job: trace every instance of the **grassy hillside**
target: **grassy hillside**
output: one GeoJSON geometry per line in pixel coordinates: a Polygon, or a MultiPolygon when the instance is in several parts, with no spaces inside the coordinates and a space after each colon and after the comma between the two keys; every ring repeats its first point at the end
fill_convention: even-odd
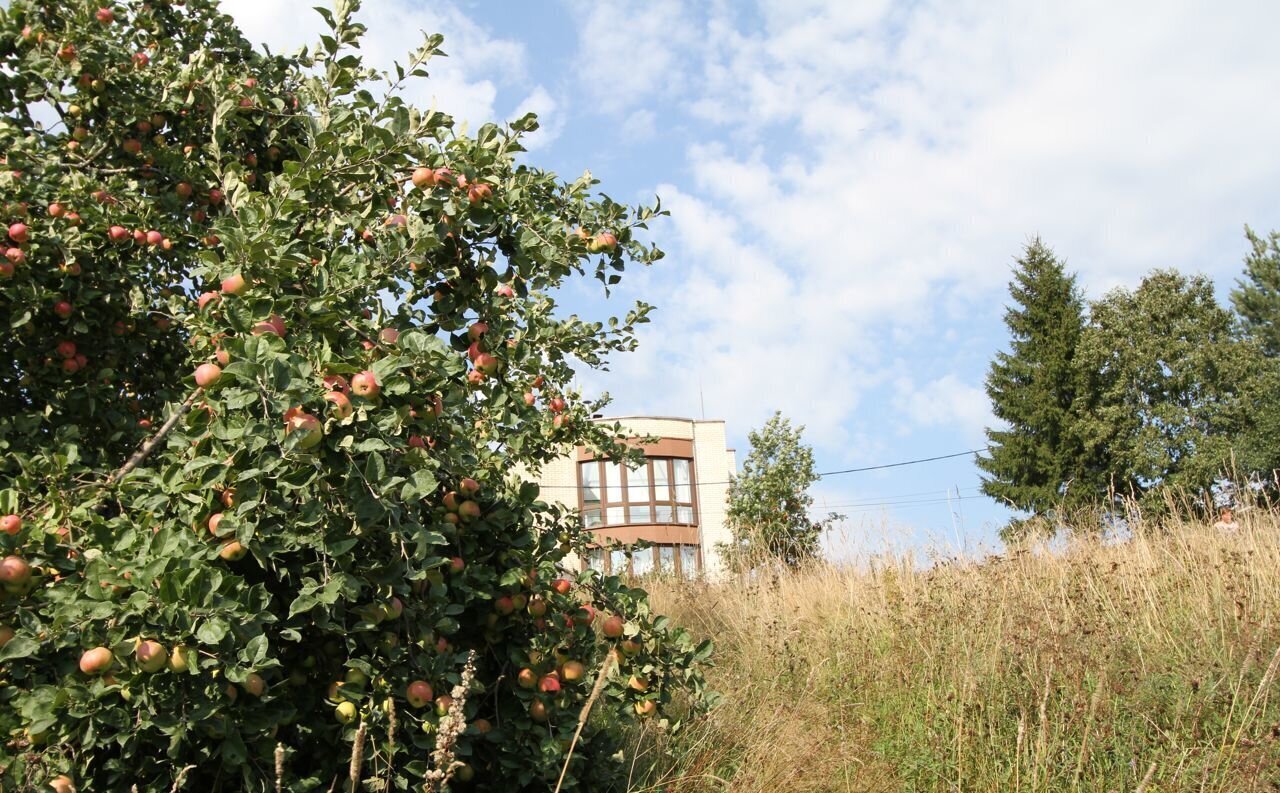
{"type": "Polygon", "coordinates": [[[906,560],[882,560],[867,572],[826,568],[753,584],[653,588],[659,608],[719,644],[713,683],[727,701],[707,722],[673,738],[649,732],[639,738],[634,790],[763,792],[818,791],[1272,791],[1280,784],[1280,519],[1256,513],[1238,534],[1224,536],[1206,528],[1179,523],[1117,545],[1083,541],[1054,553],[1028,552],[980,562],[948,563],[923,572],[906,560]],[[647,749],[659,740],[675,750],[678,766],[652,767],[647,749]]]}

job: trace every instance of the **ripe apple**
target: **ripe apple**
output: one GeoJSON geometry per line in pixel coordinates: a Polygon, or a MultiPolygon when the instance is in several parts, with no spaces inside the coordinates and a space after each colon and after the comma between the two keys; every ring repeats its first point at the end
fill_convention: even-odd
{"type": "Polygon", "coordinates": [[[29,228],[23,223],[19,222],[10,225],[8,229],[8,235],[15,243],[22,244],[28,242],[29,238],[29,228]]]}
{"type": "Polygon", "coordinates": [[[645,700],[635,703],[634,707],[637,714],[642,717],[649,717],[656,713],[657,705],[654,700],[645,700]]]}
{"type": "Polygon", "coordinates": [[[530,704],[529,709],[530,717],[537,722],[546,722],[548,718],[547,706],[542,701],[534,699],[530,704]]]}
{"type": "Polygon", "coordinates": [[[220,365],[227,366],[230,362],[230,353],[226,349],[218,348],[215,354],[216,359],[220,365]]]}
{"type": "Polygon", "coordinates": [[[574,660],[570,660],[563,664],[560,671],[561,675],[566,682],[575,682],[584,678],[586,674],[585,666],[581,662],[574,660]]]}
{"type": "Polygon", "coordinates": [[[541,596],[535,596],[529,600],[527,610],[530,615],[536,618],[540,618],[546,615],[547,607],[547,603],[541,596]]]}
{"type": "Polygon", "coordinates": [[[548,406],[549,410],[554,413],[560,413],[567,407],[564,399],[560,397],[554,397],[549,401],[548,406]]]}
{"type": "Polygon", "coordinates": [[[133,238],[136,243],[141,245],[146,243],[146,231],[138,229],[140,230],[134,230],[132,233],[133,238]]]}
{"type": "Polygon", "coordinates": [[[383,619],[388,620],[399,619],[403,613],[404,604],[399,597],[393,596],[387,604],[383,608],[383,619]]]}
{"type": "Polygon", "coordinates": [[[325,394],[323,399],[330,403],[330,413],[336,418],[340,420],[344,419],[351,415],[353,411],[352,404],[346,395],[339,391],[330,391],[325,394]]]}
{"type": "Polygon", "coordinates": [[[591,625],[595,617],[595,611],[594,607],[588,604],[584,604],[573,613],[572,620],[576,625],[583,626],[591,625]]]}
{"type": "Polygon", "coordinates": [[[357,395],[371,400],[375,399],[379,396],[381,387],[377,380],[376,376],[371,370],[365,370],[353,376],[351,382],[351,388],[353,393],[357,395]]]}
{"type": "Polygon", "coordinates": [[[135,651],[135,655],[140,667],[144,672],[153,673],[162,669],[169,663],[169,655],[167,650],[158,642],[151,640],[145,640],[138,642],[135,651]]]}
{"type": "Polygon", "coordinates": [[[552,589],[557,593],[561,595],[566,595],[572,590],[572,582],[567,579],[561,578],[556,580],[552,584],[552,589]]]}
{"type": "Polygon", "coordinates": [[[0,624],[0,648],[3,648],[7,643],[13,639],[16,634],[13,628],[7,625],[0,624]]]}
{"type": "Polygon", "coordinates": [[[258,674],[250,672],[246,677],[244,681],[240,684],[242,689],[247,693],[254,697],[259,698],[266,692],[267,686],[265,679],[258,674]]]}
{"type": "Polygon", "coordinates": [[[222,370],[217,364],[205,363],[197,367],[194,375],[196,384],[200,387],[205,388],[211,388],[218,382],[222,374],[222,370]]]}
{"type": "Polygon", "coordinates": [[[492,189],[488,184],[479,183],[470,185],[467,189],[469,203],[473,205],[488,200],[492,194],[492,189]]]}
{"type": "Polygon", "coordinates": [[[639,692],[645,692],[649,687],[649,681],[646,679],[642,679],[633,675],[629,678],[628,687],[632,690],[639,692]]]}
{"type": "Polygon", "coordinates": [[[453,573],[461,573],[465,567],[465,563],[463,558],[459,556],[455,556],[450,558],[450,568],[453,573]]]}
{"type": "Polygon", "coordinates": [[[406,217],[402,214],[396,214],[388,217],[384,222],[384,226],[395,227],[406,227],[408,222],[406,217]]]}
{"type": "Polygon", "coordinates": [[[297,448],[306,450],[316,447],[323,439],[323,428],[318,418],[295,407],[285,413],[286,436],[296,432],[300,433],[297,448]]]}
{"type": "Polygon", "coordinates": [[[50,217],[59,218],[63,216],[66,211],[64,206],[59,203],[56,202],[48,204],[47,211],[50,217]]]}
{"type": "Polygon", "coordinates": [[[108,7],[100,7],[95,13],[95,18],[100,24],[107,25],[111,24],[114,20],[114,13],[112,8],[108,7]]]}
{"type": "Polygon", "coordinates": [[[393,328],[383,328],[379,334],[379,339],[383,344],[392,345],[396,344],[400,334],[398,330],[393,328]]]}
{"type": "Polygon", "coordinates": [[[220,498],[220,502],[228,509],[233,508],[236,502],[237,489],[233,487],[229,487],[222,491],[220,498]]]}
{"type": "Polygon", "coordinates": [[[495,611],[499,614],[504,616],[512,614],[515,609],[514,603],[511,597],[505,595],[496,599],[494,603],[495,611]]]}
{"type": "Polygon", "coordinates": [[[210,205],[217,206],[221,205],[224,199],[224,195],[220,189],[213,188],[208,191],[208,198],[210,205]]]}
{"type": "Polygon", "coordinates": [[[124,141],[121,146],[126,153],[133,155],[137,155],[141,153],[142,149],[142,144],[140,140],[131,138],[124,141]]]}
{"type": "Polygon", "coordinates": [[[82,655],[79,661],[79,667],[82,672],[89,675],[98,675],[109,669],[115,658],[108,648],[99,646],[86,651],[82,655]]]}
{"type": "Polygon", "coordinates": [[[528,690],[532,690],[536,687],[538,680],[537,674],[531,669],[527,668],[522,668],[517,676],[517,682],[520,687],[528,690]]]}
{"type": "Polygon", "coordinates": [[[466,500],[459,505],[458,512],[459,516],[465,521],[469,521],[480,517],[481,511],[479,504],[474,501],[466,500]]]}
{"type": "Polygon", "coordinates": [[[489,328],[488,324],[482,321],[479,321],[472,324],[468,329],[468,339],[473,342],[478,342],[483,335],[488,332],[489,328]]]}
{"type": "Polygon", "coordinates": [[[185,200],[191,198],[194,192],[193,186],[187,182],[179,182],[174,189],[175,193],[181,198],[185,200]]]}
{"type": "Polygon", "coordinates": [[[63,300],[56,302],[53,307],[54,313],[62,319],[66,319],[70,318],[74,310],[72,305],[68,302],[63,300]]]}
{"type": "Polygon", "coordinates": [[[406,698],[410,705],[415,708],[422,708],[427,706],[431,702],[434,697],[433,689],[429,683],[421,680],[415,680],[408,685],[406,692],[406,698]]]}
{"type": "Polygon", "coordinates": [[[63,775],[59,775],[50,780],[49,786],[53,793],[76,793],[76,789],[70,777],[63,775]]]}
{"type": "Polygon", "coordinates": [[[223,543],[219,549],[219,557],[226,561],[238,561],[244,558],[247,554],[247,549],[239,542],[235,540],[230,540],[223,543]]]}
{"type": "Polygon", "coordinates": [[[237,273],[222,280],[221,285],[221,291],[226,294],[241,295],[245,292],[248,286],[247,282],[241,274],[237,273]]]}
{"type": "Polygon", "coordinates": [[[24,558],[11,554],[0,561],[0,584],[7,589],[19,589],[26,586],[31,580],[31,568],[24,558]]]}
{"type": "Polygon", "coordinates": [[[523,396],[524,403],[528,406],[533,406],[536,402],[536,396],[531,392],[525,392],[523,396]]]}
{"type": "Polygon", "coordinates": [[[480,485],[474,478],[463,478],[459,484],[459,491],[463,494],[469,496],[474,496],[480,491],[480,485]]]}
{"type": "Polygon", "coordinates": [[[5,253],[6,260],[12,265],[17,265],[23,263],[25,260],[25,253],[19,248],[13,247],[15,248],[8,248],[5,253]]]}
{"type": "Polygon", "coordinates": [[[286,334],[286,329],[283,319],[278,315],[273,314],[269,319],[256,324],[251,331],[253,335],[262,335],[273,334],[282,337],[286,334]]]}
{"type": "Polygon", "coordinates": [[[453,174],[451,170],[447,168],[440,168],[435,170],[434,174],[435,182],[438,184],[443,184],[447,185],[451,183],[453,179],[453,174]]]}
{"type": "Polygon", "coordinates": [[[221,294],[217,292],[204,292],[197,298],[197,307],[199,311],[203,311],[210,304],[220,299],[221,294]]]}
{"type": "Polygon", "coordinates": [[[6,260],[0,260],[0,278],[12,278],[15,271],[15,267],[14,264],[6,260]]]}
{"type": "Polygon", "coordinates": [[[509,284],[500,284],[495,290],[495,294],[501,297],[509,298],[514,297],[514,291],[509,284]]]}
{"type": "Polygon", "coordinates": [[[491,376],[497,373],[499,366],[499,362],[497,358],[487,353],[482,353],[476,359],[474,364],[476,369],[486,375],[491,376]]]}
{"type": "Polygon", "coordinates": [[[146,232],[146,242],[148,245],[155,246],[160,245],[164,239],[163,235],[158,230],[151,230],[146,232]]]}
{"type": "Polygon", "coordinates": [[[145,68],[149,63],[149,57],[147,53],[143,52],[137,52],[132,57],[132,62],[136,68],[145,68]]]}
{"type": "Polygon", "coordinates": [[[436,174],[432,169],[424,167],[419,167],[412,172],[411,181],[416,188],[421,189],[432,187],[436,184],[436,174]]]}
{"type": "Polygon", "coordinates": [[[542,693],[548,693],[553,694],[558,693],[561,689],[561,685],[558,673],[552,672],[542,677],[539,681],[538,688],[542,693]]]}
{"type": "Polygon", "coordinates": [[[331,390],[341,392],[345,394],[350,392],[350,387],[345,377],[337,374],[331,374],[323,377],[322,381],[325,387],[331,390]]]}
{"type": "Polygon", "coordinates": [[[121,226],[114,225],[109,228],[108,233],[109,239],[114,242],[122,242],[128,239],[129,234],[128,230],[121,226]]]}
{"type": "Polygon", "coordinates": [[[16,514],[7,514],[0,518],[0,532],[13,536],[19,533],[22,527],[22,520],[20,516],[16,514]]]}
{"type": "Polygon", "coordinates": [[[342,701],[335,708],[335,717],[341,724],[349,724],[355,720],[357,716],[357,709],[354,703],[347,701],[342,701]]]}

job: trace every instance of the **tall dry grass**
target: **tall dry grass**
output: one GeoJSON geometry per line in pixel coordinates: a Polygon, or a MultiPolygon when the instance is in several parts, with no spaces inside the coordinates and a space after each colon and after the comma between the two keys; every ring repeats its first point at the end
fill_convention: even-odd
{"type": "Polygon", "coordinates": [[[705,720],[674,736],[649,731],[638,736],[632,790],[683,793],[715,791],[786,793],[793,791],[1272,791],[1280,788],[1280,520],[1272,513],[1241,517],[1242,531],[1228,535],[1182,521],[1138,532],[1125,542],[1083,540],[976,561],[951,561],[923,569],[908,558],[880,559],[859,569],[826,567],[756,581],[690,586],[661,582],[650,587],[660,610],[718,644],[712,683],[726,702],[705,720]],[[657,747],[671,750],[676,761],[661,761],[657,747]]]}

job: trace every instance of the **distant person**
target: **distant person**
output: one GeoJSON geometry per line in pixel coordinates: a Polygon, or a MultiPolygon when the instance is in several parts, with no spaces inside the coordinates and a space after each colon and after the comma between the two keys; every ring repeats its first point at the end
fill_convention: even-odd
{"type": "Polygon", "coordinates": [[[1234,518],[1232,507],[1224,506],[1219,509],[1219,518],[1213,527],[1217,530],[1225,532],[1234,532],[1239,530],[1239,524],[1234,518]]]}

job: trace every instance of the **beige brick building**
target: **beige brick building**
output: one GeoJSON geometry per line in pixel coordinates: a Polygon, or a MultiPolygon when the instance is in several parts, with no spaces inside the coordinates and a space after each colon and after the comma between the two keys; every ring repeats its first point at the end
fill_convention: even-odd
{"type": "Polygon", "coordinates": [[[734,451],[727,448],[724,421],[635,416],[596,419],[607,424],[618,422],[636,438],[657,438],[653,443],[641,444],[646,458],[645,465],[632,470],[578,448],[568,456],[545,465],[539,480],[543,498],[579,510],[585,525],[599,540],[587,559],[569,561],[611,572],[645,575],[657,572],[687,576],[718,576],[722,567],[717,545],[731,539],[725,524],[729,480],[737,473],[734,451]],[[634,543],[651,542],[651,548],[634,549],[634,543]]]}

